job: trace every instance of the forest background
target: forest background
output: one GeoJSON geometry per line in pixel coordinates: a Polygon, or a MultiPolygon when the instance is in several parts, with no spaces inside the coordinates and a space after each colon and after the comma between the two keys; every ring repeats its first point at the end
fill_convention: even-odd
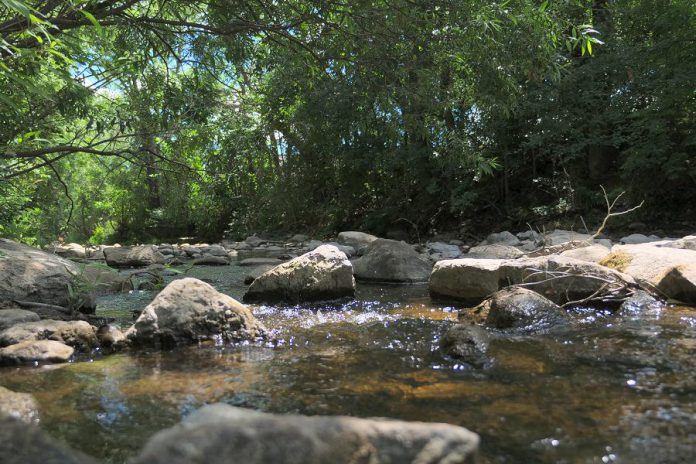
{"type": "Polygon", "coordinates": [[[42,246],[58,238],[85,243],[142,242],[187,236],[205,240],[243,237],[253,232],[310,232],[317,237],[355,228],[383,235],[429,236],[447,230],[462,235],[559,223],[582,230],[582,222],[593,224],[606,213],[601,185],[628,206],[646,202],[630,219],[665,229],[696,223],[696,7],[694,0],[511,0],[492,2],[469,0],[218,0],[196,1],[166,0],[0,0],[0,236],[42,246]]]}

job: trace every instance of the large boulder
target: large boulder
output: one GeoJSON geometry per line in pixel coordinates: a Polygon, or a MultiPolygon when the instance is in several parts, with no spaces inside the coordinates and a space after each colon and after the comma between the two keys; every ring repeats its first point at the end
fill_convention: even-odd
{"type": "Polygon", "coordinates": [[[355,293],[355,282],[353,276],[353,267],[345,254],[332,245],[322,245],[314,250],[275,267],[256,278],[252,283],[244,297],[244,302],[284,302],[291,303],[329,300],[347,297],[353,297],[355,293]]]}
{"type": "Polygon", "coordinates": [[[132,464],[181,464],[195,462],[210,464],[236,463],[263,464],[350,464],[355,463],[388,464],[434,464],[438,463],[467,464],[475,462],[479,441],[477,435],[463,428],[447,424],[411,422],[377,419],[362,419],[350,417],[309,417],[297,415],[277,415],[258,412],[221,404],[204,407],[173,428],[161,431],[152,438],[132,464]]]}
{"type": "Polygon", "coordinates": [[[28,322],[32,322],[39,321],[40,319],[39,315],[34,312],[21,309],[12,308],[10,309],[4,309],[0,310],[0,331],[2,331],[17,324],[28,322]]]}
{"type": "Polygon", "coordinates": [[[30,340],[54,340],[76,348],[87,350],[98,345],[95,328],[85,321],[73,321],[41,320],[39,321],[27,322],[15,325],[0,332],[0,346],[7,346],[30,340]]]}
{"type": "Polygon", "coordinates": [[[28,340],[2,348],[0,348],[0,365],[14,365],[32,363],[63,363],[69,361],[74,352],[73,348],[57,341],[49,340],[28,340]]]}
{"type": "Polygon", "coordinates": [[[612,248],[612,253],[601,261],[602,264],[630,275],[640,282],[655,288],[667,297],[690,304],[696,304],[696,251],[669,247],[659,247],[648,244],[641,244],[637,245],[617,245],[612,248]]]}
{"type": "Polygon", "coordinates": [[[0,417],[0,458],[0,463],[7,464],[96,464],[95,460],[69,448],[48,436],[41,428],[10,417],[0,417]]]}
{"type": "Polygon", "coordinates": [[[379,238],[373,235],[361,232],[355,231],[345,231],[339,233],[337,237],[337,242],[340,244],[350,246],[354,248],[358,252],[362,249],[366,247],[379,238]]]}
{"type": "Polygon", "coordinates": [[[156,296],[154,300],[144,309],[134,324],[126,331],[126,336],[132,344],[164,348],[211,339],[239,340],[256,338],[265,334],[265,329],[261,323],[256,320],[249,309],[231,297],[221,293],[205,282],[192,278],[184,278],[172,282],[156,296]]]}
{"type": "Polygon", "coordinates": [[[499,289],[516,284],[524,284],[557,304],[563,304],[592,297],[599,298],[604,289],[612,288],[616,290],[616,297],[628,296],[636,281],[630,276],[600,265],[561,256],[552,255],[542,257],[511,260],[479,259],[464,259],[440,261],[435,265],[429,281],[429,289],[432,296],[469,302],[479,302],[499,289]]]}
{"type": "Polygon", "coordinates": [[[423,260],[417,252],[408,244],[387,239],[377,239],[370,244],[361,258],[354,261],[354,270],[357,280],[393,283],[419,283],[427,281],[431,270],[430,264],[423,260]]]}
{"type": "Polygon", "coordinates": [[[539,331],[548,329],[566,323],[568,319],[564,310],[548,299],[536,292],[525,288],[510,287],[496,292],[479,306],[485,306],[486,314],[485,325],[498,329],[506,330],[539,331]]]}
{"type": "Polygon", "coordinates": [[[14,392],[5,388],[0,385],[0,418],[11,417],[29,424],[35,424],[39,422],[38,404],[31,394],[14,392]]]}
{"type": "Polygon", "coordinates": [[[92,286],[83,278],[81,268],[75,263],[52,254],[5,239],[0,239],[0,307],[10,307],[17,306],[12,301],[20,301],[54,305],[69,308],[81,309],[86,312],[92,312],[96,306],[92,286]]]}
{"type": "Polygon", "coordinates": [[[137,246],[129,247],[125,246],[117,247],[105,247],[103,250],[107,265],[118,268],[133,267],[143,267],[155,264],[164,264],[166,260],[165,256],[159,252],[157,246],[137,246]]]}

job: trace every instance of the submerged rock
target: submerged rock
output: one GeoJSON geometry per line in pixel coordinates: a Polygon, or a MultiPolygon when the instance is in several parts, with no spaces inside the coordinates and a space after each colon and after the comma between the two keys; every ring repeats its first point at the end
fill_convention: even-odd
{"type": "Polygon", "coordinates": [[[30,340],[54,340],[76,348],[87,350],[98,345],[98,343],[95,332],[95,328],[85,321],[61,321],[49,319],[18,324],[11,327],[0,332],[0,346],[6,346],[30,340]]]}
{"type": "Polygon", "coordinates": [[[81,269],[77,264],[52,254],[5,239],[0,239],[0,307],[16,306],[13,301],[21,301],[54,305],[63,307],[80,309],[87,312],[93,311],[96,306],[92,287],[83,279],[81,269]]]}
{"type": "Polygon", "coordinates": [[[469,323],[460,323],[453,326],[445,333],[441,339],[440,345],[441,351],[445,354],[459,359],[475,367],[482,367],[488,360],[486,354],[492,336],[483,328],[477,325],[469,323]]]}
{"type": "Polygon", "coordinates": [[[353,268],[346,255],[333,246],[329,245],[323,245],[290,261],[279,265],[257,277],[252,283],[244,297],[244,302],[279,302],[296,303],[337,299],[347,297],[353,297],[355,293],[355,281],[353,277],[353,268]]]}
{"type": "Polygon", "coordinates": [[[355,276],[358,280],[393,283],[416,283],[427,282],[431,269],[430,264],[423,260],[417,252],[408,244],[387,239],[376,239],[366,249],[362,257],[354,261],[355,276]]]}
{"type": "Polygon", "coordinates": [[[0,350],[0,365],[14,365],[31,363],[35,362],[42,363],[63,363],[69,361],[74,352],[73,348],[57,341],[49,340],[28,340],[2,348],[0,350]]]}
{"type": "Polygon", "coordinates": [[[543,330],[566,323],[568,319],[564,310],[556,304],[534,291],[525,288],[511,287],[496,292],[482,304],[487,306],[487,316],[484,324],[499,329],[519,329],[527,331],[536,331],[543,330]]]}
{"type": "Polygon", "coordinates": [[[0,458],[0,462],[4,464],[96,464],[95,460],[69,448],[50,437],[45,432],[35,425],[31,425],[19,420],[7,417],[0,418],[0,458]]]}
{"type": "Polygon", "coordinates": [[[464,259],[440,261],[436,264],[430,277],[429,289],[432,296],[478,303],[494,292],[502,288],[521,283],[532,284],[527,287],[558,304],[562,304],[587,298],[602,290],[609,280],[617,285],[617,296],[631,296],[630,287],[635,287],[635,281],[628,275],[596,264],[560,256],[552,255],[542,257],[511,260],[481,259],[464,259]]]}
{"type": "Polygon", "coordinates": [[[0,386],[0,418],[10,417],[28,424],[37,424],[39,420],[38,404],[33,396],[27,393],[17,393],[0,386]]]}
{"type": "Polygon", "coordinates": [[[221,293],[205,282],[192,278],[175,280],[159,293],[155,298],[142,312],[134,324],[126,333],[128,340],[134,344],[165,348],[220,337],[226,340],[251,339],[265,335],[265,329],[261,323],[256,320],[249,309],[231,297],[221,293]]]}
{"type": "Polygon", "coordinates": [[[132,464],[180,464],[195,462],[210,464],[236,463],[261,464],[348,464],[359,463],[382,464],[433,464],[438,463],[467,464],[475,462],[479,441],[477,435],[463,428],[447,424],[411,422],[377,419],[361,419],[350,417],[315,417],[267,414],[221,404],[204,407],[176,426],[158,433],[152,438],[132,464]]]}
{"type": "Polygon", "coordinates": [[[0,309],[0,331],[4,330],[17,324],[28,322],[33,322],[41,320],[39,316],[36,312],[20,309],[12,308],[10,309],[0,309]]]}
{"type": "Polygon", "coordinates": [[[156,246],[139,246],[129,247],[124,246],[120,247],[105,247],[103,250],[107,265],[115,267],[143,267],[155,264],[164,264],[166,260],[165,256],[161,254],[156,246]]]}

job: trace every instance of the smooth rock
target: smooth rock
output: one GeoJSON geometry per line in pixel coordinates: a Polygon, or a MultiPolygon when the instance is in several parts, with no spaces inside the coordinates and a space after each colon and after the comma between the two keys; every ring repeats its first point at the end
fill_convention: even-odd
{"type": "Polygon", "coordinates": [[[0,418],[0,459],[1,464],[96,464],[95,460],[69,448],[47,435],[40,427],[9,417],[0,418]]]}
{"type": "Polygon", "coordinates": [[[192,278],[176,279],[162,290],[142,312],[134,324],[126,331],[126,337],[135,345],[142,345],[166,348],[182,344],[189,344],[204,340],[220,338],[233,341],[256,338],[265,334],[266,330],[261,323],[256,320],[248,308],[229,296],[221,293],[205,282],[192,278]]]}
{"type": "Polygon", "coordinates": [[[223,266],[231,264],[227,259],[220,256],[212,256],[214,255],[206,256],[205,255],[201,257],[196,259],[191,263],[195,265],[223,266]]]}
{"type": "Polygon", "coordinates": [[[0,332],[0,346],[7,346],[30,340],[53,340],[83,350],[88,350],[98,345],[95,328],[85,321],[69,321],[44,319],[39,321],[27,322],[15,325],[0,332]]]}
{"type": "Polygon", "coordinates": [[[408,244],[387,239],[375,239],[366,249],[362,257],[354,261],[354,270],[357,280],[393,283],[419,283],[427,281],[431,270],[430,264],[420,258],[419,254],[408,244]]]}
{"type": "Polygon", "coordinates": [[[5,418],[10,417],[28,424],[37,424],[39,420],[38,404],[33,396],[27,393],[17,393],[0,386],[0,418],[5,418]]]}
{"type": "Polygon", "coordinates": [[[346,255],[333,246],[329,245],[322,245],[314,250],[277,266],[261,275],[253,281],[244,297],[244,302],[279,302],[296,303],[337,299],[347,297],[353,297],[355,292],[355,281],[353,277],[353,268],[346,255]]]}
{"type": "Polygon", "coordinates": [[[141,246],[127,247],[107,247],[103,249],[107,265],[114,267],[143,267],[155,264],[165,264],[166,258],[158,250],[156,246],[141,246]]]}
{"type": "Polygon", "coordinates": [[[106,324],[98,328],[96,332],[96,336],[101,346],[108,347],[114,347],[122,345],[126,343],[126,338],[124,333],[118,328],[110,324],[106,324]]]}
{"type": "Polygon", "coordinates": [[[624,237],[619,240],[621,244],[626,244],[631,245],[647,243],[653,242],[661,240],[660,237],[654,236],[648,236],[641,234],[635,233],[624,237]]]}
{"type": "Polygon", "coordinates": [[[355,231],[345,231],[339,233],[337,237],[337,242],[341,244],[346,245],[353,247],[356,251],[360,249],[369,245],[377,239],[377,237],[373,235],[361,232],[355,231]]]}
{"type": "Polygon", "coordinates": [[[49,340],[29,340],[23,342],[11,345],[0,349],[0,365],[16,365],[36,362],[41,363],[63,363],[68,361],[74,352],[73,348],[57,341],[49,340]]]}
{"type": "Polygon", "coordinates": [[[524,255],[522,251],[512,246],[500,244],[495,244],[491,245],[484,245],[473,247],[468,252],[465,257],[473,259],[514,259],[522,257],[524,255]]]}
{"type": "Polygon", "coordinates": [[[572,249],[561,252],[559,255],[588,262],[598,263],[611,253],[611,249],[599,244],[595,244],[587,246],[572,249]]]}
{"type": "Polygon", "coordinates": [[[645,285],[654,287],[665,296],[689,304],[696,304],[696,251],[692,250],[667,247],[657,247],[649,243],[636,245],[617,245],[612,248],[611,254],[601,261],[601,264],[626,273],[645,285]]]}
{"type": "Polygon", "coordinates": [[[460,257],[462,253],[461,249],[456,245],[447,244],[442,242],[431,242],[426,244],[427,248],[431,254],[437,254],[440,259],[454,259],[460,257]]]}
{"type": "Polygon", "coordinates": [[[53,249],[54,253],[64,258],[74,258],[83,259],[87,257],[87,251],[84,246],[74,243],[67,244],[61,245],[56,245],[53,249]]]}
{"type": "Polygon", "coordinates": [[[32,311],[12,308],[10,309],[0,309],[0,331],[2,331],[17,324],[28,322],[35,322],[41,320],[38,314],[32,311]]]}
{"type": "Polygon", "coordinates": [[[474,324],[466,323],[459,323],[447,330],[441,339],[440,344],[440,349],[445,354],[460,359],[469,364],[475,367],[482,367],[488,360],[486,354],[492,336],[483,328],[474,324]]]}
{"type": "Polygon", "coordinates": [[[575,241],[588,241],[592,239],[592,236],[588,234],[584,234],[573,231],[562,230],[558,229],[560,230],[555,230],[543,236],[543,240],[546,246],[553,245],[557,245],[568,242],[575,241]]]}
{"type": "Polygon", "coordinates": [[[0,307],[17,307],[12,301],[25,301],[79,309],[86,312],[93,312],[96,306],[93,289],[83,277],[81,268],[75,263],[52,254],[5,239],[0,239],[0,307]]]}
{"type": "Polygon", "coordinates": [[[587,298],[605,286],[607,281],[615,282],[617,286],[626,287],[617,294],[630,294],[629,287],[635,287],[635,280],[628,275],[596,264],[560,256],[552,255],[533,258],[523,258],[514,260],[470,259],[447,260],[436,263],[429,281],[429,289],[432,296],[478,303],[497,290],[511,285],[524,283],[529,284],[528,288],[534,290],[557,304],[562,304],[587,298]]]}
{"type": "Polygon", "coordinates": [[[188,464],[193,462],[211,464],[243,463],[248,464],[432,464],[470,464],[475,462],[479,443],[477,435],[463,428],[447,424],[435,423],[408,422],[380,419],[362,419],[351,417],[333,417],[268,414],[221,404],[204,407],[184,420],[181,424],[158,433],[152,438],[132,464],[188,464]]]}
{"type": "Polygon", "coordinates": [[[509,231],[504,231],[502,232],[489,234],[483,244],[491,245],[495,244],[499,244],[511,246],[516,246],[520,244],[520,239],[509,231]]]}

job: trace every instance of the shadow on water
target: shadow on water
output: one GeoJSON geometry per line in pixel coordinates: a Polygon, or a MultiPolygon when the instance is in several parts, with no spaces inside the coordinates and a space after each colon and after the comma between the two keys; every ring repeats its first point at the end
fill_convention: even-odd
{"type": "MultiPolygon", "coordinates": [[[[692,462],[696,447],[696,310],[672,307],[660,312],[625,318],[588,311],[575,313],[577,324],[566,332],[543,336],[500,338],[490,344],[491,363],[478,370],[439,353],[439,337],[456,319],[456,308],[432,304],[425,287],[361,286],[354,302],[340,305],[280,307],[253,306],[254,314],[273,330],[273,341],[263,344],[188,347],[166,352],[144,352],[103,356],[96,352],[90,361],[55,367],[3,369],[0,384],[14,390],[33,392],[41,405],[42,423],[49,432],[82,451],[116,464],[127,461],[154,432],[177,423],[183,416],[207,403],[220,402],[267,411],[387,417],[458,424],[474,430],[482,436],[482,463],[554,462],[595,462],[666,463],[692,462]]],[[[247,270],[232,266],[221,268],[199,267],[189,273],[240,299],[247,270]]],[[[100,299],[99,312],[118,317],[127,326],[132,309],[142,309],[152,298],[155,292],[146,292],[100,299]]]]}

